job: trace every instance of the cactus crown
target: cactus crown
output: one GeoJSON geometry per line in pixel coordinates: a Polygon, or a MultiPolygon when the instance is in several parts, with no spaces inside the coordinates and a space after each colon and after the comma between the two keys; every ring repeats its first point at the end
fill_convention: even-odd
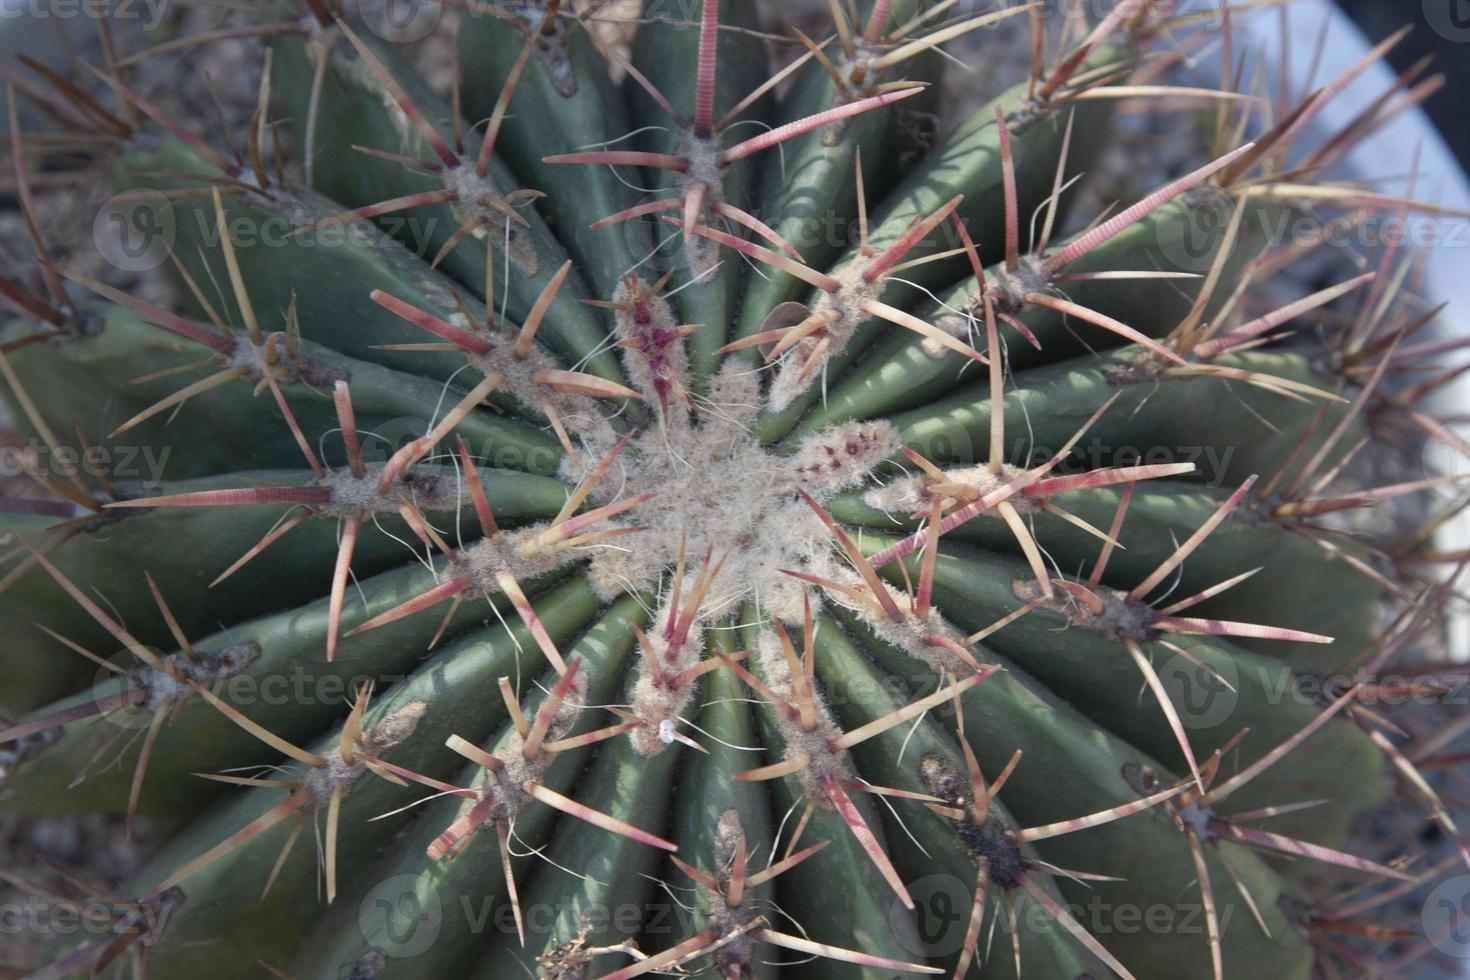
{"type": "Polygon", "coordinates": [[[761,5],[705,0],[674,16],[649,4],[629,45],[609,34],[600,8],[552,1],[457,5],[459,66],[447,100],[417,78],[364,11],[311,0],[118,58],[106,40],[105,97],[28,61],[46,83],[12,82],[11,143],[38,270],[0,289],[22,315],[0,335],[0,363],[16,413],[47,453],[0,511],[15,544],[0,600],[16,630],[0,769],[8,806],[149,817],[162,844],[115,899],[104,941],[46,949],[49,977],[122,963],[149,975],[632,977],[667,972],[753,978],[799,956],[801,975],[1306,976],[1373,955],[1330,938],[1319,923],[1367,914],[1435,874],[1419,854],[1353,836],[1356,816],[1382,803],[1390,778],[1458,841],[1407,731],[1372,706],[1394,659],[1428,634],[1449,588],[1422,578],[1429,535],[1347,537],[1340,514],[1456,484],[1439,474],[1378,485],[1357,463],[1376,426],[1459,442],[1418,403],[1449,375],[1394,388],[1384,378],[1433,363],[1436,345],[1404,343],[1433,317],[1403,286],[1413,259],[1390,249],[1375,269],[1286,297],[1275,273],[1313,246],[1274,231],[1317,208],[1348,207],[1362,220],[1421,206],[1319,179],[1358,135],[1429,91],[1411,83],[1319,147],[1302,147],[1307,124],[1366,64],[1261,126],[1256,95],[1173,83],[1193,22],[1161,0],[1122,0],[1094,24],[1021,6],[973,16],[913,0],[830,3],[829,37],[763,33],[761,5]],[[36,218],[22,101],[46,110],[61,133],[108,145],[115,209],[163,236],[180,301],[159,305],[53,254],[36,218]],[[258,54],[264,71],[243,141],[197,131],[138,79],[154,58],[225,42],[258,54]],[[1122,140],[1118,104],[1192,125],[1203,163],[1122,207],[1068,217],[1082,177],[1122,140]],[[929,142],[943,46],[984,36],[1027,41],[1030,73],[929,142]],[[139,445],[173,460],[152,481],[61,463],[73,427],[84,451],[139,445]],[[1168,926],[1128,932],[1084,910],[1091,895],[1111,910],[1167,909],[1168,926]],[[1382,900],[1338,901],[1368,880],[1382,900]],[[961,913],[932,929],[936,901],[961,913]]]}

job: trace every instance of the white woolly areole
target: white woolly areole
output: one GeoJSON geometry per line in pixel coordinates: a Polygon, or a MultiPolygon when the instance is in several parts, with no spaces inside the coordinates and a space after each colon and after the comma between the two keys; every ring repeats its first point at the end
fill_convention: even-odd
{"type": "MultiPolygon", "coordinates": [[[[916,475],[893,480],[886,484],[873,487],[863,494],[863,502],[870,507],[892,514],[922,515],[927,512],[935,495],[928,489],[929,481],[926,476],[916,475]]],[[[948,481],[971,489],[974,494],[961,501],[954,497],[943,498],[947,503],[956,501],[961,504],[989,495],[1024,475],[1024,469],[1006,463],[995,473],[984,465],[944,470],[944,474],[948,481]]],[[[1006,499],[1019,513],[1030,513],[1040,509],[1038,501],[1017,492],[1006,499]]],[[[982,512],[979,516],[998,519],[1001,515],[992,508],[982,512]]]]}
{"type": "Polygon", "coordinates": [[[369,464],[360,478],[347,469],[335,470],[319,481],[331,489],[331,501],[318,507],[322,513],[340,517],[398,513],[402,499],[407,498],[422,511],[453,511],[460,506],[459,488],[456,480],[444,474],[411,470],[392,483],[387,491],[379,489],[384,464],[369,464]]]}
{"type": "Polygon", "coordinates": [[[619,499],[655,490],[658,496],[628,513],[624,523],[648,529],[600,548],[591,562],[590,581],[605,599],[656,583],[677,561],[682,540],[690,563],[697,563],[708,550],[725,563],[702,609],[706,619],[750,599],[784,622],[800,622],[805,584],[782,572],[782,568],[830,577],[836,567],[831,534],[797,491],[804,490],[820,503],[840,490],[859,484],[898,447],[898,432],[886,422],[844,423],[812,436],[789,458],[762,447],[748,432],[760,406],[757,379],[746,367],[730,364],[718,376],[698,423],[684,430],[650,430],[636,439],[607,478],[619,499]]]}
{"type": "MultiPolygon", "coordinates": [[[[819,782],[828,777],[840,780],[852,779],[852,774],[841,755],[834,753],[829,746],[843,735],[819,692],[812,690],[811,695],[816,724],[810,732],[781,712],[776,713],[778,728],[785,744],[785,758],[790,759],[804,754],[811,760],[798,775],[810,800],[825,808],[831,805],[819,782]]],[[[774,632],[762,630],[757,645],[759,669],[771,690],[790,703],[796,704],[791,674],[779,637],[774,632]]]]}
{"type": "Polygon", "coordinates": [[[845,349],[853,333],[859,325],[873,317],[862,308],[864,302],[879,299],[886,283],[882,277],[870,283],[861,275],[871,260],[859,258],[834,274],[839,286],[833,293],[821,292],[816,303],[810,310],[811,315],[824,317],[828,321],[825,326],[800,341],[784,355],[770,388],[770,403],[773,410],[780,411],[786,408],[803,392],[821,377],[824,364],[845,349]],[[829,344],[818,363],[803,379],[801,376],[809,359],[824,338],[829,344]]]}
{"type": "MultiPolygon", "coordinates": [[[[679,614],[666,604],[661,610],[647,636],[649,648],[659,665],[658,678],[645,660],[639,660],[639,677],[634,689],[632,712],[644,725],[630,733],[635,750],[645,757],[655,756],[674,742],[679,720],[689,707],[698,687],[696,680],[677,685],[672,681],[681,671],[697,666],[704,652],[704,630],[697,621],[692,624],[683,643],[674,649],[666,636],[670,621],[679,614]]],[[[686,576],[684,595],[693,583],[693,576],[686,576]]]]}

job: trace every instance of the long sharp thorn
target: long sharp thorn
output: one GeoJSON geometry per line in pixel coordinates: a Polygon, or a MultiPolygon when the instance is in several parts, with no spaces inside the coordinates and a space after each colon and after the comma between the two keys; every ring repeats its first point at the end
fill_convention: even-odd
{"type": "Polygon", "coordinates": [[[979,363],[986,363],[986,358],[966,344],[942,330],[911,314],[872,298],[862,300],[860,305],[864,312],[891,322],[979,363]]]}
{"type": "Polygon", "coordinates": [[[263,345],[264,339],[240,269],[228,221],[224,211],[222,196],[217,187],[212,189],[212,195],[216,225],[221,250],[238,308],[251,341],[257,347],[263,345]]]}
{"type": "Polygon", "coordinates": [[[302,510],[295,513],[265,535],[253,546],[208,584],[212,588],[231,576],[291,530],[313,516],[313,512],[309,510],[302,510]]]}
{"type": "Polygon", "coordinates": [[[1196,835],[1191,833],[1187,835],[1191,855],[1198,881],[1206,924],[1207,939],[1210,946],[1213,980],[1223,980],[1223,960],[1219,919],[1208,867],[1201,842],[1196,835]]]}
{"type": "Polygon", "coordinates": [[[1084,816],[1036,827],[1019,830],[1012,835],[1016,841],[1033,842],[1109,823],[1153,807],[1183,792],[1184,786],[1175,786],[1142,799],[1084,816]]]}
{"type": "Polygon", "coordinates": [[[862,273],[863,279],[870,283],[876,282],[882,275],[950,216],[963,200],[963,195],[956,195],[932,214],[914,223],[890,246],[871,260],[862,273]]]}
{"type": "Polygon", "coordinates": [[[351,563],[361,524],[361,518],[353,514],[345,520],[336,558],[330,591],[327,645],[327,662],[334,660],[340,632],[341,617],[348,581],[351,571],[351,563]]]}
{"type": "Polygon", "coordinates": [[[1202,525],[1143,581],[1133,588],[1128,594],[1128,600],[1140,601],[1174,571],[1216,529],[1244,498],[1256,482],[1256,476],[1250,476],[1231,495],[1202,525]]]}
{"type": "Polygon", "coordinates": [[[965,935],[962,941],[959,958],[951,980],[964,980],[977,953],[980,934],[986,913],[989,881],[989,860],[978,862],[976,883],[971,905],[970,913],[965,935]]]}
{"type": "Polygon", "coordinates": [[[333,396],[335,407],[351,472],[356,477],[360,478],[365,475],[366,470],[348,382],[344,380],[335,381],[333,396]]]}
{"type": "Polygon", "coordinates": [[[634,389],[588,373],[561,369],[542,369],[534,374],[532,380],[536,383],[550,388],[554,391],[588,396],[597,398],[642,400],[643,396],[634,389]]]}
{"type": "Polygon", "coordinates": [[[727,901],[730,906],[738,906],[742,903],[746,886],[747,876],[747,857],[746,844],[743,834],[737,839],[737,847],[730,874],[729,888],[726,895],[727,901]]]}
{"type": "Polygon", "coordinates": [[[990,25],[1007,18],[1027,12],[1038,4],[1023,4],[964,20],[893,48],[873,61],[874,70],[881,71],[899,64],[925,51],[932,50],[962,35],[990,25]]]}
{"type": "Polygon", "coordinates": [[[783,761],[738,773],[732,778],[738,782],[759,782],[782,778],[798,773],[807,767],[812,761],[810,756],[804,752],[783,761]]]}
{"type": "Polygon", "coordinates": [[[508,827],[505,820],[497,820],[495,826],[497,837],[497,845],[501,863],[503,877],[507,888],[507,895],[511,904],[518,937],[522,947],[525,947],[525,925],[512,865],[508,827]]]}
{"type": "Polygon", "coordinates": [[[1292,642],[1327,644],[1334,642],[1333,637],[1303,631],[1264,625],[1210,619],[1158,616],[1150,620],[1150,627],[1168,632],[1185,634],[1231,636],[1292,642]]]}
{"type": "MultiPolygon", "coordinates": [[[[502,87],[494,107],[482,141],[476,165],[476,173],[483,178],[488,172],[491,158],[516,85],[536,45],[542,39],[538,31],[528,31],[528,36],[502,87]]],[[[522,946],[525,937],[522,933],[522,946]]]]}
{"type": "Polygon", "coordinates": [[[1135,204],[1075,239],[1043,262],[1042,271],[1045,276],[1050,277],[1164,205],[1204,182],[1250,150],[1255,145],[1249,143],[1233,151],[1151,193],[1135,204]]]}
{"type": "Polygon", "coordinates": [[[568,694],[574,690],[575,677],[581,665],[581,658],[577,657],[561,671],[560,676],[537,713],[530,729],[524,738],[522,750],[523,759],[534,760],[540,752],[546,736],[568,694]]]}
{"type": "Polygon", "coordinates": [[[685,172],[690,168],[688,158],[667,154],[637,151],[591,151],[555,155],[544,158],[543,163],[558,165],[593,164],[615,166],[619,165],[685,172]]]}
{"type": "MultiPolygon", "coordinates": [[[[459,735],[451,735],[446,739],[445,746],[467,760],[492,772],[501,772],[505,765],[495,756],[459,735]]],[[[517,716],[512,716],[512,721],[516,720],[517,716]]]]}
{"type": "Polygon", "coordinates": [[[524,787],[527,793],[551,807],[599,828],[647,845],[672,853],[677,852],[677,845],[633,826],[623,821],[564,796],[539,783],[527,782],[524,787]]]}
{"type": "Polygon", "coordinates": [[[285,504],[311,507],[331,503],[331,491],[328,487],[316,485],[290,487],[261,487],[197,491],[151,498],[140,498],[111,502],[108,508],[145,508],[179,506],[239,506],[285,504]]]}
{"type": "Polygon", "coordinates": [[[1019,512],[1009,501],[1004,501],[997,505],[997,510],[1007,525],[1022,551],[1035,577],[1043,598],[1050,599],[1054,594],[1051,578],[1039,546],[1019,512]]]}
{"type": "Polygon", "coordinates": [[[55,269],[49,266],[49,253],[40,226],[32,195],[27,166],[27,151],[24,144],[14,88],[7,85],[7,100],[12,154],[16,178],[16,188],[21,212],[36,258],[42,262],[42,270],[48,294],[52,303],[61,308],[68,308],[70,304],[55,269]]]}
{"type": "Polygon", "coordinates": [[[1015,271],[1019,262],[1019,211],[1014,164],[1009,133],[1003,109],[997,104],[995,111],[1003,184],[1004,220],[1004,254],[1005,268],[1009,271],[1015,271]]]}
{"type": "Polygon", "coordinates": [[[853,25],[849,20],[846,12],[842,8],[839,0],[828,0],[828,5],[840,43],[846,56],[851,59],[856,56],[857,50],[855,46],[852,31],[853,25]]]}
{"type": "Polygon", "coordinates": [[[305,436],[271,368],[264,364],[261,369],[263,382],[268,386],[293,438],[310,468],[318,479],[326,477],[326,470],[305,436]]]}
{"type": "MultiPolygon", "coordinates": [[[[393,198],[326,216],[293,232],[296,237],[327,228],[351,223],[359,220],[370,219],[418,207],[450,202],[457,199],[459,193],[449,188],[418,192],[393,198]]],[[[437,255],[431,265],[437,265],[443,256],[437,255]]]]}
{"type": "Polygon", "coordinates": [[[150,574],[145,569],[145,580],[149,587],[150,591],[171,635],[181,651],[191,659],[197,659],[197,655],[157,585],[150,574]]]}
{"type": "Polygon", "coordinates": [[[804,490],[797,491],[833,534],[860,574],[889,619],[895,622],[902,621],[904,617],[902,612],[856,544],[832,518],[821,505],[804,490]]]}
{"type": "Polygon", "coordinates": [[[379,289],[375,289],[368,295],[372,301],[415,326],[452,343],[467,353],[482,356],[487,355],[491,349],[489,341],[419,309],[379,289]]]}
{"type": "MultiPolygon", "coordinates": [[[[37,432],[50,450],[54,459],[69,460],[69,455],[63,452],[59,442],[34,403],[11,365],[8,357],[0,349],[0,370],[28,421],[36,428],[37,432]]],[[[92,495],[74,466],[68,464],[66,468],[68,477],[71,483],[84,498],[90,499],[92,495]]]]}
{"type": "Polygon", "coordinates": [[[758,234],[794,260],[799,262],[804,261],[800,253],[776,231],[770,225],[746,211],[724,202],[719,202],[715,208],[715,212],[758,234]]]}
{"type": "MultiPolygon", "coordinates": [[[[835,277],[817,271],[783,254],[713,228],[703,225],[695,225],[691,231],[752,258],[763,262],[804,281],[814,287],[829,293],[837,292],[841,284],[835,277]]],[[[677,227],[684,228],[686,222],[666,218],[677,227]]]]}
{"type": "Polygon", "coordinates": [[[932,503],[928,519],[928,536],[922,556],[919,585],[914,605],[915,616],[922,620],[927,620],[931,607],[933,585],[941,528],[941,511],[942,501],[936,498],[932,503]]]}
{"type": "Polygon", "coordinates": [[[876,837],[847,793],[833,777],[824,777],[821,782],[822,788],[856,839],[906,908],[913,910],[914,903],[895,868],[876,837]]]}
{"type": "Polygon", "coordinates": [[[1148,658],[1135,641],[1129,640],[1124,644],[1153,694],[1171,729],[1177,744],[1201,793],[1205,790],[1196,759],[1186,731],[1168,692],[1148,658]]]}
{"type": "Polygon", "coordinates": [[[1019,878],[1022,887],[1065,929],[1124,980],[1136,980],[1133,975],[1089,932],[1080,924],[1042,887],[1032,880],[1029,875],[1022,874],[1019,878]]]}
{"type": "Polygon", "coordinates": [[[23,538],[16,538],[30,555],[78,605],[133,655],[156,671],[166,670],[163,661],[104,611],[43,554],[23,538]]]}
{"type": "Polygon", "coordinates": [[[471,584],[469,579],[456,576],[446,580],[417,596],[358,625],[343,635],[349,637],[375,629],[429,608],[454,597],[465,591],[471,584]]]}
{"type": "Polygon", "coordinates": [[[120,708],[135,706],[147,699],[147,692],[140,688],[135,688],[104,698],[91,700],[81,704],[15,725],[0,732],[0,745],[22,739],[51,728],[64,726],[73,722],[105,714],[120,708]]]}
{"type": "Polygon", "coordinates": [[[230,354],[236,346],[234,341],[198,323],[148,303],[83,274],[59,268],[59,274],[100,295],[112,302],[131,310],[162,328],[208,347],[221,354],[230,354]]]}
{"type": "Polygon", "coordinates": [[[1412,876],[1394,868],[1333,849],[1255,828],[1238,827],[1225,822],[1217,831],[1225,838],[1282,853],[1306,858],[1379,876],[1404,881],[1414,880],[1412,876]]]}
{"type": "Polygon", "coordinates": [[[410,120],[444,165],[450,168],[456,167],[460,161],[458,156],[433,127],[379,59],[339,17],[335,23],[356,50],[364,63],[403,113],[410,120]]]}
{"type": "Polygon", "coordinates": [[[942,974],[944,970],[934,967],[900,961],[834,946],[762,927],[755,930],[753,936],[767,943],[810,955],[874,968],[881,971],[894,970],[901,972],[925,974],[942,974]]]}
{"type": "Polygon", "coordinates": [[[1328,303],[1374,279],[1376,273],[1368,272],[1298,300],[1251,321],[1245,325],[1213,339],[1207,340],[1193,348],[1191,353],[1201,360],[1209,360],[1231,347],[1254,339],[1262,334],[1274,329],[1304,313],[1328,303]]]}
{"type": "Polygon", "coordinates": [[[265,833],[269,829],[311,803],[315,797],[311,792],[303,790],[293,794],[203,854],[194,859],[153,888],[148,897],[153,898],[191,877],[232,851],[265,833]]]}
{"type": "Polygon", "coordinates": [[[753,889],[757,888],[788,870],[800,864],[829,845],[831,841],[822,841],[794,853],[760,871],[750,875],[747,881],[747,889],[753,889]]]}
{"type": "Polygon", "coordinates": [[[129,419],[114,429],[108,436],[116,437],[158,414],[177,405],[181,405],[189,399],[240,378],[247,376],[251,368],[241,365],[218,372],[162,399],[129,419]]]}
{"type": "MultiPolygon", "coordinates": [[[[718,893],[722,890],[718,881],[711,876],[688,864],[675,856],[670,859],[680,870],[702,887],[712,892],[718,893]]],[[[734,905],[739,903],[729,902],[728,904],[734,905]]]]}
{"type": "Polygon", "coordinates": [[[713,135],[713,117],[718,59],[719,29],[718,22],[719,0],[705,0],[702,5],[695,90],[695,111],[693,126],[695,136],[700,139],[710,139],[713,135]]]}
{"type": "Polygon", "coordinates": [[[658,200],[634,206],[599,220],[590,226],[590,230],[599,230],[610,225],[649,215],[677,209],[682,207],[682,201],[677,198],[658,200]]]}
{"type": "Polygon", "coordinates": [[[502,591],[511,601],[517,613],[554,669],[564,678],[570,672],[553,641],[518,582],[509,570],[500,570],[496,576],[496,580],[502,591]]]}
{"type": "MultiPolygon", "coordinates": [[[[227,159],[212,147],[153,103],[145,99],[116,79],[88,66],[92,73],[110,87],[125,101],[149,116],[152,120],[211,164],[228,177],[240,176],[241,168],[227,159]]],[[[20,54],[19,59],[31,66],[37,64],[28,60],[26,56],[20,54]]],[[[77,93],[81,91],[68,83],[68,87],[77,93]]]]}
{"type": "Polygon", "coordinates": [[[1177,364],[1187,366],[1188,362],[1173,350],[1134,328],[1114,318],[1071,301],[1036,292],[1031,292],[1024,295],[1024,302],[1084,320],[1140,346],[1159,356],[1177,364]]]}
{"type": "Polygon", "coordinates": [[[1250,765],[1226,781],[1210,789],[1201,800],[1202,804],[1208,806],[1216,805],[1274,765],[1297,747],[1356,699],[1357,693],[1356,689],[1347,692],[1319,714],[1300,730],[1250,765]]]}
{"type": "Polygon", "coordinates": [[[341,812],[341,806],[344,790],[344,784],[338,783],[333,786],[329,799],[326,818],[326,833],[324,862],[326,885],[326,900],[329,905],[335,900],[337,889],[337,859],[341,812]]]}
{"type": "Polygon", "coordinates": [[[983,672],[972,674],[888,714],[842,735],[831,744],[833,751],[846,750],[921,715],[969,690],[994,672],[993,668],[983,672]]]}
{"type": "Polygon", "coordinates": [[[518,336],[513,349],[514,355],[518,358],[524,358],[529,354],[531,346],[545,316],[571,269],[573,263],[568,259],[550,279],[541,292],[526,319],[518,336]]]}
{"type": "MultiPolygon", "coordinates": [[[[1095,47],[1120,26],[1126,16],[1137,13],[1144,4],[1138,0],[1121,0],[1079,45],[1063,60],[1035,93],[1035,98],[1043,103],[1049,102],[1054,94],[1069,81],[1095,47]]],[[[1044,40],[1039,36],[1036,40],[1038,52],[1044,40]]],[[[1039,71],[1040,65],[1035,64],[1034,68],[1039,71]]],[[[1037,5],[1039,10],[1045,5],[1037,5]]]]}
{"type": "Polygon", "coordinates": [[[729,164],[806,133],[913,96],[924,90],[922,85],[865,98],[830,108],[757,135],[721,152],[718,157],[721,164],[729,164]]]}

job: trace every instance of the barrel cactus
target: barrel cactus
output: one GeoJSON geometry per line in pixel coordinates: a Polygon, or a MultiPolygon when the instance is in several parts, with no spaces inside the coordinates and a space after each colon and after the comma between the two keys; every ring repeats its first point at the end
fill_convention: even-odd
{"type": "Polygon", "coordinates": [[[1393,497],[1443,502],[1448,476],[1380,480],[1359,451],[1385,428],[1454,440],[1417,402],[1434,384],[1389,385],[1436,353],[1407,339],[1432,318],[1404,287],[1412,258],[1392,249],[1372,269],[1291,294],[1275,273],[1311,246],[1278,230],[1317,207],[1390,214],[1414,202],[1317,181],[1339,154],[1398,104],[1388,96],[1329,143],[1304,146],[1306,124],[1350,77],[1262,118],[1260,92],[1188,88],[1167,75],[1191,50],[1194,19],[1152,0],[1124,0],[1091,23],[1024,5],[984,13],[908,0],[835,3],[820,37],[772,21],[783,5],[728,0],[645,6],[630,44],[606,34],[598,10],[547,0],[459,7],[453,93],[436,92],[358,10],[311,0],[163,47],[172,52],[245,39],[264,65],[257,109],[242,133],[197,132],[133,80],[147,49],[73,81],[48,73],[11,94],[11,140],[27,214],[30,155],[16,104],[34,100],[112,143],[111,176],[129,230],[157,230],[180,301],[165,309],[52,254],[33,220],[37,267],[3,290],[22,314],[5,331],[0,364],[17,421],[35,434],[34,487],[6,498],[4,804],[15,813],[115,812],[126,834],[144,817],[162,842],[134,879],[114,886],[1,872],[13,886],[105,902],[101,927],[42,947],[42,975],[413,977],[807,976],[1305,977],[1368,959],[1389,939],[1384,904],[1434,874],[1430,858],[1360,824],[1395,791],[1455,836],[1453,822],[1373,698],[1395,658],[1425,632],[1446,593],[1411,558],[1431,544],[1336,520],[1393,497]],[[1201,165],[1101,214],[1067,213],[1123,132],[1118,106],[1194,122],[1201,165]],[[1030,74],[937,134],[944,44],[988,35],[1032,51],[1030,74]],[[1357,939],[1340,940],[1339,897],[1366,887],[1394,894],[1359,906],[1357,939]],[[89,463],[128,452],[163,461],[156,480],[89,463]]]}

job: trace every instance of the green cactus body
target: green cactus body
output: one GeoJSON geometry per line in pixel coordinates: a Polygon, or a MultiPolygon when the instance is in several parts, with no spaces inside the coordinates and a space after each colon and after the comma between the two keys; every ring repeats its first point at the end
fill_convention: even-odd
{"type": "MultiPolygon", "coordinates": [[[[708,0],[645,16],[626,55],[558,0],[520,1],[462,13],[457,95],[440,99],[383,40],[323,2],[265,38],[274,118],[306,166],[257,169],[178,129],[131,133],[112,174],[171,227],[185,311],[162,310],[73,272],[86,329],[9,349],[3,361],[19,423],[47,445],[75,429],[99,445],[146,448],[158,465],[142,479],[42,480],[63,499],[4,509],[6,665],[0,784],[15,813],[107,811],[149,817],[168,838],[126,891],[152,919],[115,946],[155,977],[497,977],[774,976],[799,959],[799,976],[1311,977],[1318,949],[1288,909],[1342,880],[1404,877],[1392,854],[1352,855],[1353,822],[1387,795],[1381,736],[1349,687],[1311,687],[1373,659],[1394,578],[1370,541],[1324,543],[1308,518],[1331,508],[1325,480],[1371,429],[1365,412],[1388,342],[1290,322],[1367,282],[1366,276],[1271,312],[1252,290],[1297,202],[1258,192],[1267,147],[1232,154],[1092,223],[1065,213],[1074,179],[1095,167],[1115,130],[1114,102],[1170,25],[1159,4],[1132,1],[927,146],[914,134],[941,104],[937,45],[1026,11],[936,21],[920,2],[833,3],[837,34],[772,84],[761,4],[708,0]],[[1265,831],[1230,814],[1273,811],[1265,831]]],[[[49,951],[71,971],[98,958],[62,944],[49,951]]]]}

